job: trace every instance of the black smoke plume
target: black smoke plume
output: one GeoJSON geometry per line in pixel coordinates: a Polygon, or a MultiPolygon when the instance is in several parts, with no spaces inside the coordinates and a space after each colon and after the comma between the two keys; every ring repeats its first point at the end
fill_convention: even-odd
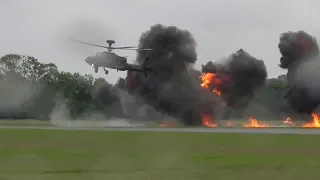
{"type": "Polygon", "coordinates": [[[120,100],[119,90],[104,80],[101,80],[101,82],[97,82],[95,83],[91,93],[92,93],[92,97],[97,108],[103,112],[105,112],[108,117],[123,117],[123,111],[122,113],[123,108],[121,103],[120,100]],[[105,108],[108,107],[107,109],[105,108]]]}
{"type": "Polygon", "coordinates": [[[189,31],[180,29],[174,26],[166,26],[159,24],[153,26],[147,31],[142,34],[139,44],[139,48],[149,48],[154,49],[150,52],[140,51],[137,57],[137,63],[143,66],[154,68],[156,72],[148,73],[146,78],[141,73],[129,72],[127,79],[128,84],[131,88],[131,92],[137,94],[145,102],[164,114],[168,114],[180,120],[186,125],[200,125],[202,116],[202,114],[213,114],[214,96],[206,90],[200,88],[200,84],[199,77],[196,77],[192,71],[192,65],[197,61],[196,43],[193,37],[189,31]]]}
{"type": "MultiPolygon", "coordinates": [[[[267,76],[266,66],[262,60],[257,59],[253,57],[248,53],[241,49],[234,53],[230,57],[220,64],[211,62],[211,61],[202,67],[202,73],[215,73],[217,78],[220,80],[218,84],[214,84],[212,81],[214,87],[220,91],[224,100],[225,100],[227,107],[235,108],[240,110],[240,116],[243,112],[244,108],[246,108],[253,97],[255,90],[260,87],[265,83],[267,76]]],[[[227,111],[224,118],[228,119],[229,113],[231,112],[227,111]]]]}
{"type": "Polygon", "coordinates": [[[157,69],[166,69],[169,71],[177,70],[175,71],[185,70],[186,66],[190,65],[195,63],[197,59],[196,47],[196,43],[193,37],[190,32],[186,30],[182,30],[174,26],[164,26],[159,24],[151,27],[149,31],[144,32],[141,36],[139,43],[139,48],[150,48],[154,50],[150,52],[142,51],[138,52],[137,62],[141,65],[144,63],[145,57],[147,54],[152,57],[145,65],[150,66],[157,69]]]}
{"type": "Polygon", "coordinates": [[[296,62],[302,60],[306,58],[315,57],[319,56],[319,48],[316,39],[307,33],[303,31],[294,32],[288,31],[290,32],[282,33],[280,36],[280,41],[278,45],[278,47],[282,56],[280,59],[280,65],[278,65],[282,68],[287,69],[296,62]]]}
{"type": "Polygon", "coordinates": [[[287,75],[287,79],[289,84],[289,88],[287,92],[284,97],[289,105],[296,111],[300,113],[305,113],[309,114],[313,112],[320,103],[320,97],[319,93],[320,87],[320,81],[319,74],[317,73],[320,63],[319,53],[319,49],[316,38],[303,31],[293,32],[289,31],[281,34],[279,39],[280,41],[278,45],[279,50],[282,56],[280,59],[280,67],[288,70],[287,75]]]}

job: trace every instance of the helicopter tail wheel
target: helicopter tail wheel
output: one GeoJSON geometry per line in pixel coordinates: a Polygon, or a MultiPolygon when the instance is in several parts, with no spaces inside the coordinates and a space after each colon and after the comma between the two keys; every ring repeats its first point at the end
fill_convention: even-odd
{"type": "Polygon", "coordinates": [[[110,72],[107,70],[105,70],[105,74],[108,74],[110,72]]]}
{"type": "Polygon", "coordinates": [[[95,73],[98,73],[98,67],[96,66],[93,68],[95,69],[95,73]]]}

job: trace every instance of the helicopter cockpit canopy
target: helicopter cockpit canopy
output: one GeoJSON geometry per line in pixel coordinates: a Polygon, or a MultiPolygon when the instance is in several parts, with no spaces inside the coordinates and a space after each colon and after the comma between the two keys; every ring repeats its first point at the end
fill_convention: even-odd
{"type": "Polygon", "coordinates": [[[96,57],[101,56],[101,52],[96,53],[98,52],[96,52],[91,54],[88,56],[92,58],[96,57]]]}

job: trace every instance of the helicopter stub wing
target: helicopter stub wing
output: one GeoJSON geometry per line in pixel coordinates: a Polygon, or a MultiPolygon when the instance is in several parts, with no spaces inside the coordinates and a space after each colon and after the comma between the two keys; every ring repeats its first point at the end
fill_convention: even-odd
{"type": "Polygon", "coordinates": [[[127,63],[127,70],[130,71],[136,71],[144,73],[145,76],[147,76],[147,72],[152,72],[156,71],[152,68],[147,67],[143,67],[136,65],[127,63]]]}

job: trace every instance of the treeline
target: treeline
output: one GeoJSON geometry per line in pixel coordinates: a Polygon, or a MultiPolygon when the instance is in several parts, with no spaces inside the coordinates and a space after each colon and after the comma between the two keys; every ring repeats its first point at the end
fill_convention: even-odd
{"type": "MultiPolygon", "coordinates": [[[[53,63],[41,63],[34,57],[15,54],[8,54],[0,58],[0,118],[21,119],[27,118],[38,119],[51,119],[52,112],[61,113],[60,116],[66,116],[71,119],[81,118],[85,118],[95,113],[99,113],[106,117],[117,116],[121,116],[121,112],[117,111],[120,106],[118,98],[114,92],[117,87],[107,83],[105,79],[101,78],[95,78],[91,75],[81,75],[78,73],[74,73],[59,71],[58,67],[53,63]],[[98,95],[100,89],[104,90],[102,98],[98,95]],[[106,106],[106,104],[111,106],[106,106]]],[[[123,87],[124,80],[118,82],[117,86],[123,87]]]]}
{"type": "MultiPolygon", "coordinates": [[[[82,75],[78,73],[73,73],[60,71],[54,63],[41,63],[34,57],[15,54],[8,54],[0,58],[0,118],[19,119],[27,118],[30,119],[40,119],[44,120],[51,119],[54,114],[59,115],[65,118],[78,119],[93,118],[92,115],[103,115],[97,118],[127,117],[126,116],[144,117],[145,119],[157,117],[161,119],[161,115],[155,111],[145,106],[143,114],[137,110],[144,105],[141,102],[135,103],[129,101],[130,97],[126,92],[125,79],[120,78],[114,86],[102,78],[95,78],[91,75],[82,75]]],[[[283,97],[285,91],[287,87],[285,74],[276,78],[269,79],[263,88],[257,93],[251,106],[246,110],[246,114],[269,119],[282,119],[288,116],[294,117],[301,117],[301,115],[295,113],[288,108],[285,108],[283,97]]]]}

